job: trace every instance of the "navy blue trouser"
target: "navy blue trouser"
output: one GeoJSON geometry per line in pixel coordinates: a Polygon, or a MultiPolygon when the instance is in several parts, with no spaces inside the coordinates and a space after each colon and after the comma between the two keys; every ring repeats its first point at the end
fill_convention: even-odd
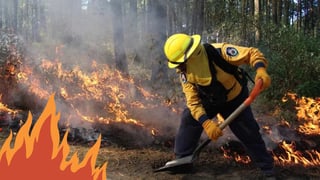
{"type": "MultiPolygon", "coordinates": [[[[256,164],[260,168],[263,170],[269,170],[273,168],[273,160],[272,155],[268,153],[264,142],[259,131],[260,128],[254,117],[250,107],[247,107],[242,113],[229,124],[230,129],[239,140],[244,144],[247,149],[247,151],[251,158],[256,164]]],[[[198,144],[203,128],[200,123],[193,118],[188,107],[183,111],[180,125],[175,140],[175,144],[174,151],[177,158],[183,157],[189,155],[194,151],[198,144]]],[[[225,118],[227,118],[248,96],[248,88],[244,87],[241,93],[233,100],[219,107],[215,106],[211,106],[205,102],[203,103],[206,111],[207,115],[211,118],[215,117],[218,112],[225,118]]]]}

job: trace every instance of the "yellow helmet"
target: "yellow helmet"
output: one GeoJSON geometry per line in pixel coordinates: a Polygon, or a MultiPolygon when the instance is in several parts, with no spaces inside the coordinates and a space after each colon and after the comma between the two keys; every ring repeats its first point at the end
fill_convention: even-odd
{"type": "Polygon", "coordinates": [[[164,52],[166,56],[168,59],[168,67],[171,68],[175,68],[187,60],[198,46],[199,45],[201,40],[201,36],[199,35],[194,35],[190,36],[186,34],[179,33],[173,35],[169,37],[165,43],[164,48],[164,52]]]}

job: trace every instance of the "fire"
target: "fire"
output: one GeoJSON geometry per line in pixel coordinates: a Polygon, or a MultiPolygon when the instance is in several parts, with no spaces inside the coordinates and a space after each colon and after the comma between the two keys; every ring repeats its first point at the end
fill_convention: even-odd
{"type": "Polygon", "coordinates": [[[54,60],[43,59],[37,70],[41,74],[39,78],[29,67],[25,67],[23,77],[30,77],[28,78],[20,79],[20,83],[29,86],[29,92],[42,99],[53,93],[57,93],[70,108],[75,112],[69,115],[74,117],[64,119],[81,119],[88,122],[99,122],[108,124],[112,122],[121,122],[138,125],[143,127],[144,123],[131,117],[129,110],[136,108],[142,109],[146,107],[150,108],[157,104],[152,101],[156,99],[156,97],[137,85],[135,85],[133,78],[123,77],[121,73],[111,69],[107,64],[101,64],[97,65],[97,61],[93,61],[89,70],[83,71],[80,67],[76,66],[71,69],[66,69],[58,59],[54,60]],[[98,112],[81,109],[90,103],[96,103],[99,107],[100,111],[98,112]],[[138,98],[142,98],[145,102],[139,102],[135,96],[138,94],[142,96],[138,98]],[[55,84],[59,84],[61,87],[55,87],[55,84]],[[146,105],[146,101],[151,101],[151,102],[146,105]],[[43,87],[44,83],[46,85],[45,90],[43,87]],[[99,114],[99,116],[93,115],[91,114],[99,114]]]}
{"type": "Polygon", "coordinates": [[[251,161],[250,157],[247,155],[241,155],[239,154],[235,151],[233,151],[222,146],[221,149],[223,152],[223,157],[227,159],[235,160],[237,163],[246,164],[250,163],[251,161]]]}
{"type": "Polygon", "coordinates": [[[298,127],[299,132],[304,134],[311,135],[319,135],[320,133],[320,127],[319,129],[320,121],[320,98],[316,98],[314,99],[306,97],[302,97],[300,98],[296,95],[298,94],[291,93],[289,93],[286,95],[296,102],[297,117],[298,119],[302,124],[298,127]]]}
{"type": "MultiPolygon", "coordinates": [[[[295,103],[297,112],[296,115],[300,125],[298,125],[297,130],[300,134],[306,137],[311,136],[320,136],[319,122],[320,124],[320,98],[311,99],[313,98],[303,97],[299,98],[296,94],[292,93],[288,93],[283,99],[284,103],[289,100],[288,98],[292,99],[295,103]]],[[[298,150],[295,142],[293,141],[289,143],[283,140],[279,145],[284,153],[281,155],[274,155],[275,162],[281,165],[292,165],[315,166],[320,166],[320,151],[313,149],[307,149],[304,146],[304,150],[298,150]]]]}
{"type": "MultiPolygon", "coordinates": [[[[294,101],[295,105],[295,109],[297,110],[296,116],[299,124],[295,126],[290,124],[287,120],[282,120],[278,125],[278,127],[289,129],[288,133],[296,133],[302,137],[299,138],[295,136],[295,138],[291,140],[285,140],[278,136],[276,131],[274,134],[272,127],[267,126],[263,126],[264,132],[268,135],[270,140],[274,143],[277,144],[277,148],[271,150],[276,164],[283,166],[301,165],[305,167],[315,167],[320,165],[320,152],[318,146],[315,141],[310,140],[309,142],[308,138],[316,138],[320,135],[320,131],[319,127],[320,123],[320,98],[297,97],[297,94],[292,93],[288,93],[283,99],[283,103],[289,101],[290,99],[294,101]]],[[[233,150],[232,149],[235,144],[231,144],[232,146],[225,145],[219,148],[223,151],[223,156],[227,159],[231,159],[239,163],[246,164],[251,162],[250,157],[245,154],[239,153],[240,148],[233,150]]],[[[223,118],[218,114],[217,118],[218,122],[222,122],[223,118]]]]}
{"type": "MultiPolygon", "coordinates": [[[[4,104],[0,102],[0,109],[1,113],[2,111],[10,113],[16,113],[17,111],[18,110],[14,110],[9,108],[4,104]]],[[[1,97],[0,99],[1,101],[1,97]]]]}
{"type": "Polygon", "coordinates": [[[101,168],[96,168],[95,165],[101,141],[101,135],[96,142],[87,153],[80,163],[76,153],[74,154],[68,159],[70,148],[67,142],[67,136],[68,132],[65,133],[61,143],[59,135],[58,122],[60,118],[60,113],[55,114],[56,110],[54,99],[54,95],[51,95],[45,108],[41,115],[32,128],[32,116],[29,112],[28,118],[24,125],[19,130],[15,138],[13,147],[11,147],[11,143],[13,140],[13,135],[11,132],[10,134],[2,146],[0,153],[0,179],[46,179],[50,176],[50,179],[106,179],[106,169],[107,163],[103,164],[101,168]]]}
{"type": "Polygon", "coordinates": [[[282,165],[291,165],[293,164],[307,166],[319,166],[320,164],[320,154],[318,151],[314,150],[307,150],[304,152],[297,150],[296,151],[296,146],[294,142],[288,143],[284,141],[281,144],[281,146],[285,152],[285,154],[284,155],[276,156],[274,157],[276,162],[277,162],[282,165]]]}
{"type": "MultiPolygon", "coordinates": [[[[251,161],[250,157],[249,156],[245,154],[241,154],[236,151],[234,151],[228,147],[228,145],[227,143],[225,148],[225,146],[221,146],[220,149],[222,150],[224,158],[236,161],[237,163],[246,164],[250,163],[251,161]]],[[[220,125],[224,120],[223,116],[219,113],[218,113],[216,117],[217,120],[220,125]]]]}
{"type": "Polygon", "coordinates": [[[47,59],[42,59],[37,66],[30,66],[26,63],[23,67],[19,77],[19,87],[27,87],[25,94],[30,94],[35,97],[35,102],[29,104],[44,104],[44,99],[54,92],[59,103],[63,105],[64,111],[69,113],[63,115],[63,121],[59,123],[65,125],[65,128],[97,128],[95,129],[106,131],[108,127],[119,124],[124,130],[128,126],[129,128],[133,127],[148,132],[151,137],[158,136],[159,134],[147,115],[141,115],[151,109],[155,109],[160,106],[168,109],[166,113],[171,114],[178,113],[172,109],[174,106],[169,107],[162,98],[157,95],[146,90],[142,87],[131,77],[124,76],[121,72],[113,69],[107,64],[98,63],[93,59],[91,66],[81,67],[77,65],[67,66],[57,58],[53,60],[47,59]],[[103,126],[104,124],[111,126],[103,126]]]}

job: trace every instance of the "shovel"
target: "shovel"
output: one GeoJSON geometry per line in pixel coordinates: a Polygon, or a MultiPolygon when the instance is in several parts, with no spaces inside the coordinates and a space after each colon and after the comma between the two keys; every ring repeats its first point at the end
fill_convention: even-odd
{"type": "MultiPolygon", "coordinates": [[[[177,168],[192,164],[197,158],[199,155],[202,149],[211,142],[211,139],[207,139],[197,146],[197,147],[191,155],[181,158],[173,160],[167,162],[164,166],[154,170],[154,172],[166,171],[175,168],[177,168]]],[[[235,111],[230,114],[228,118],[223,121],[218,127],[222,130],[234,120],[243,110],[251,104],[256,97],[261,91],[263,81],[261,80],[263,79],[259,79],[255,84],[250,94],[244,101],[235,111]]]]}

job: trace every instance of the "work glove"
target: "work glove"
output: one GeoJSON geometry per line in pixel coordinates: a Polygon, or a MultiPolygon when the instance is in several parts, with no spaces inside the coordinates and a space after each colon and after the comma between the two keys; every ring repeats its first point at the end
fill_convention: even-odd
{"type": "Polygon", "coordinates": [[[262,79],[263,83],[262,84],[262,90],[264,90],[269,87],[271,83],[271,79],[270,77],[266,71],[267,70],[263,67],[259,67],[256,71],[255,82],[256,82],[260,79],[262,79]]]}
{"type": "Polygon", "coordinates": [[[216,141],[219,137],[223,135],[222,130],[219,128],[217,123],[212,120],[208,119],[209,120],[204,121],[202,125],[204,129],[204,130],[208,136],[208,137],[214,141],[216,141]]]}

